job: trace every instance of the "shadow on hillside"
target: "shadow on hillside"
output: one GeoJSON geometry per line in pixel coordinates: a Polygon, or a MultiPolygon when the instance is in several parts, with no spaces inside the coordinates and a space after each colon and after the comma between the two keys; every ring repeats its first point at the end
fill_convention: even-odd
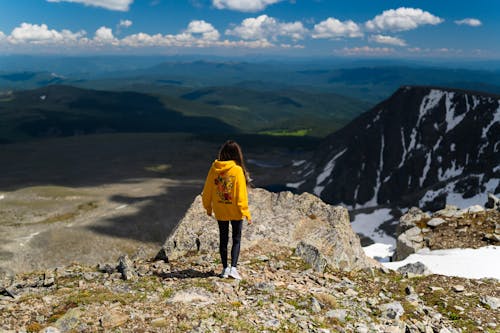
{"type": "Polygon", "coordinates": [[[99,233],[115,237],[132,239],[148,243],[155,243],[159,245],[163,244],[167,238],[184,215],[193,201],[196,195],[200,193],[203,185],[200,181],[187,181],[180,184],[166,186],[161,194],[155,196],[137,197],[129,197],[120,195],[111,197],[110,199],[120,205],[129,205],[133,204],[137,205],[141,208],[135,213],[108,218],[96,225],[90,226],[89,229],[99,233]]]}
{"type": "Polygon", "coordinates": [[[213,270],[207,271],[209,272],[204,272],[193,269],[185,269],[183,270],[177,271],[173,271],[166,273],[157,273],[156,275],[162,278],[166,279],[170,279],[174,278],[179,279],[203,278],[205,278],[217,276],[213,270]]]}

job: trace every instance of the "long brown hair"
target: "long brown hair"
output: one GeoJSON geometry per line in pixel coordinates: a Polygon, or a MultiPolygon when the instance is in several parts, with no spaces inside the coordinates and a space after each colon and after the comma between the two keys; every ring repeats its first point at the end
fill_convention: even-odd
{"type": "Polygon", "coordinates": [[[240,166],[243,170],[244,175],[248,184],[250,181],[250,177],[245,165],[242,150],[238,143],[232,140],[227,140],[222,146],[219,151],[218,156],[218,161],[225,161],[234,160],[236,164],[240,166]]]}

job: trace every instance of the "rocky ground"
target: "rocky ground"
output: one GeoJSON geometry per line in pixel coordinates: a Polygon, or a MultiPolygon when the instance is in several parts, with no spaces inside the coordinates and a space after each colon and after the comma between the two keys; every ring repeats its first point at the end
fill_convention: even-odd
{"type": "MultiPolygon", "coordinates": [[[[2,268],[18,272],[49,268],[69,264],[74,261],[85,264],[95,264],[102,261],[112,260],[123,253],[133,254],[139,247],[143,247],[150,255],[155,253],[192,202],[193,198],[201,192],[206,174],[222,142],[207,142],[187,134],[111,134],[41,140],[33,142],[3,145],[0,159],[0,276],[2,268]]],[[[295,157],[286,147],[276,147],[269,143],[264,147],[260,145],[244,146],[247,159],[257,161],[272,161],[270,168],[249,163],[249,168],[257,186],[282,182],[287,173],[287,164],[295,157]]]]}
{"type": "Polygon", "coordinates": [[[216,253],[197,253],[171,262],[121,259],[117,270],[114,264],[102,264],[97,267],[78,265],[67,266],[48,271],[17,275],[9,288],[0,288],[0,332],[83,332],[95,331],[136,332],[408,332],[499,332],[500,283],[491,279],[474,280],[433,275],[416,276],[380,269],[347,272],[335,271],[328,268],[322,273],[315,272],[289,248],[262,243],[242,252],[239,270],[244,280],[222,279],[216,275],[221,269],[216,253]]]}

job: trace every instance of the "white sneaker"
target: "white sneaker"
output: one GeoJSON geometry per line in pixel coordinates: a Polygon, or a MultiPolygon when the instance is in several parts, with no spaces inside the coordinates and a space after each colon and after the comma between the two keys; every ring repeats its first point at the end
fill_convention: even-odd
{"type": "Polygon", "coordinates": [[[237,267],[231,267],[229,274],[229,276],[235,279],[240,280],[242,279],[236,268],[237,267]]]}
{"type": "Polygon", "coordinates": [[[221,274],[221,277],[224,278],[228,278],[231,270],[229,267],[225,267],[227,268],[224,268],[221,274]]]}

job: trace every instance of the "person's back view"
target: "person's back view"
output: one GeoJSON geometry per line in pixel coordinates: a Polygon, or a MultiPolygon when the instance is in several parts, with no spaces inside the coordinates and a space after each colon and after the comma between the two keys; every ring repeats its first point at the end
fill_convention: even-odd
{"type": "Polygon", "coordinates": [[[222,276],[226,277],[230,276],[237,279],[242,279],[236,269],[239,256],[241,239],[242,223],[243,218],[246,218],[249,224],[251,224],[251,217],[248,206],[247,183],[247,172],[244,163],[242,151],[239,145],[233,141],[227,141],[221,148],[218,155],[218,159],[214,161],[209,171],[204,187],[202,197],[205,210],[210,217],[213,211],[218,222],[220,234],[220,253],[223,266],[222,276]],[[228,267],[227,258],[227,251],[229,231],[229,223],[231,223],[232,231],[231,268],[228,267]]]}

